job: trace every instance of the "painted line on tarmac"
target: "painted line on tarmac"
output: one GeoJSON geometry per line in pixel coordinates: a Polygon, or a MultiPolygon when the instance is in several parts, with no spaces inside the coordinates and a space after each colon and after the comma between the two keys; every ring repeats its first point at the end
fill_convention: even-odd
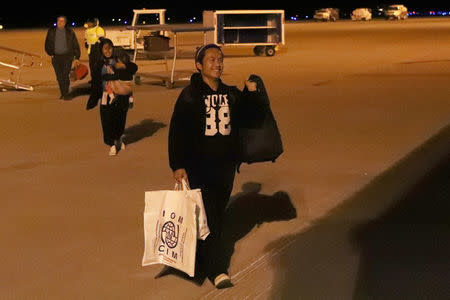
{"type": "MultiPolygon", "coordinates": [[[[264,266],[269,264],[272,259],[282,253],[284,249],[288,248],[292,244],[297,240],[295,238],[278,247],[276,247],[265,254],[261,256],[246,267],[235,274],[231,278],[233,283],[235,284],[242,281],[250,275],[250,274],[264,266]]],[[[200,298],[204,300],[209,299],[222,299],[218,296],[223,296],[225,293],[234,291],[232,287],[227,289],[214,289],[209,292],[200,298]]],[[[293,230],[286,235],[291,235],[298,234],[308,229],[312,223],[310,222],[302,223],[300,231],[296,230],[293,230]]],[[[258,293],[260,294],[265,292],[265,291],[258,293]]],[[[243,298],[245,299],[249,297],[243,298]]]]}

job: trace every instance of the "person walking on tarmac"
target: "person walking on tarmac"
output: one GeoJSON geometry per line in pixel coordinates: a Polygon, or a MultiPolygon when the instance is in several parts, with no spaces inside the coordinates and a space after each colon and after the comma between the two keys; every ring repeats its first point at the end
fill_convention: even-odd
{"type": "Polygon", "coordinates": [[[99,24],[99,20],[96,18],[89,18],[84,25],[85,29],[86,27],[85,34],[85,47],[87,51],[89,58],[89,66],[91,73],[91,80],[92,78],[92,72],[95,66],[101,58],[101,54],[99,46],[100,40],[105,37],[105,32],[103,28],[99,24]]]}
{"type": "Polygon", "coordinates": [[[199,241],[197,251],[197,265],[218,289],[232,286],[231,280],[228,274],[228,263],[223,259],[225,255],[222,237],[225,209],[232,191],[236,168],[238,161],[238,129],[248,122],[263,117],[264,111],[263,98],[258,90],[255,82],[246,81],[244,91],[240,91],[237,87],[225,85],[221,80],[222,73],[224,68],[222,48],[214,44],[208,44],[198,49],[195,58],[195,66],[199,72],[192,75],[190,84],[183,89],[176,102],[170,123],[168,147],[169,155],[169,163],[175,180],[180,183],[183,179],[194,189],[200,188],[206,212],[210,234],[205,241],[199,241]]]}
{"type": "Polygon", "coordinates": [[[59,16],[57,19],[56,27],[52,28],[48,30],[45,42],[45,50],[48,55],[52,57],[52,64],[55,71],[61,94],[60,99],[66,99],[69,93],[70,85],[70,79],[69,75],[73,65],[78,66],[81,52],[77,38],[73,30],[67,26],[67,18],[64,16],[59,16]]]}
{"type": "Polygon", "coordinates": [[[109,156],[114,156],[121,150],[125,150],[125,145],[122,138],[125,129],[127,114],[130,105],[129,100],[131,93],[127,94],[115,94],[111,83],[118,80],[131,81],[138,68],[137,65],[129,60],[119,59],[123,56],[117,52],[111,40],[105,38],[101,40],[99,45],[102,56],[102,60],[93,68],[91,93],[86,108],[88,110],[94,108],[101,98],[100,108],[100,112],[104,143],[110,147],[109,152],[109,156]]]}

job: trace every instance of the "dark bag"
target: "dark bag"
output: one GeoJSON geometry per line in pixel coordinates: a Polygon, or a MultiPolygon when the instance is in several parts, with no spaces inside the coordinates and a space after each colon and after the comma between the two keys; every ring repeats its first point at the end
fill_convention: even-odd
{"type": "Polygon", "coordinates": [[[86,110],[89,110],[95,108],[98,104],[100,96],[94,94],[90,96],[86,105],[86,110]]]}
{"type": "Polygon", "coordinates": [[[240,163],[246,163],[251,164],[251,163],[272,161],[273,162],[283,153],[283,149],[281,137],[276,121],[270,107],[270,102],[262,79],[256,75],[251,75],[248,80],[257,83],[257,87],[263,98],[265,103],[264,118],[258,127],[239,128],[240,159],[240,163]]]}

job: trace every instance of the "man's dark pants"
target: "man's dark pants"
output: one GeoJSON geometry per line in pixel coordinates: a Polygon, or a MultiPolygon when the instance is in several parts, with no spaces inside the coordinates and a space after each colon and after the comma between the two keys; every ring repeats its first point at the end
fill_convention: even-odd
{"type": "Polygon", "coordinates": [[[61,96],[65,96],[68,94],[70,85],[70,80],[69,76],[71,69],[73,58],[73,56],[69,55],[55,55],[52,59],[52,64],[54,68],[61,94],[61,96]]]}
{"type": "Polygon", "coordinates": [[[197,250],[197,259],[196,268],[199,267],[212,282],[217,275],[223,273],[228,273],[229,262],[225,260],[225,247],[223,237],[223,223],[226,209],[232,190],[235,176],[236,164],[230,161],[210,161],[204,160],[193,166],[186,169],[191,190],[192,189],[201,188],[201,190],[210,233],[205,241],[198,241],[197,250]]]}

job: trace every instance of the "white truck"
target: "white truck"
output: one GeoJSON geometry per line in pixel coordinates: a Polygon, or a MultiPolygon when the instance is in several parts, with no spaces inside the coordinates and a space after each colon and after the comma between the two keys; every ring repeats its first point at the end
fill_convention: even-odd
{"type": "Polygon", "coordinates": [[[352,12],[351,17],[351,19],[354,21],[367,21],[372,20],[372,14],[371,9],[367,8],[357,8],[352,12]]]}
{"type": "Polygon", "coordinates": [[[403,5],[399,4],[389,5],[385,10],[385,15],[386,19],[391,20],[405,20],[408,16],[408,12],[407,8],[403,5]]]}
{"type": "Polygon", "coordinates": [[[331,21],[333,22],[339,19],[339,10],[335,8],[324,8],[316,10],[314,16],[313,15],[314,20],[319,21],[331,21]]]}
{"type": "MultiPolygon", "coordinates": [[[[105,36],[107,38],[111,40],[115,46],[119,46],[126,50],[136,50],[134,49],[143,50],[144,48],[144,36],[149,35],[149,33],[144,30],[135,31],[124,28],[123,30],[107,30],[105,36]]],[[[133,9],[134,14],[131,26],[142,25],[161,24],[165,24],[165,15],[166,9],[133,9]]],[[[161,35],[165,35],[165,33],[161,33],[161,35]]]]}

